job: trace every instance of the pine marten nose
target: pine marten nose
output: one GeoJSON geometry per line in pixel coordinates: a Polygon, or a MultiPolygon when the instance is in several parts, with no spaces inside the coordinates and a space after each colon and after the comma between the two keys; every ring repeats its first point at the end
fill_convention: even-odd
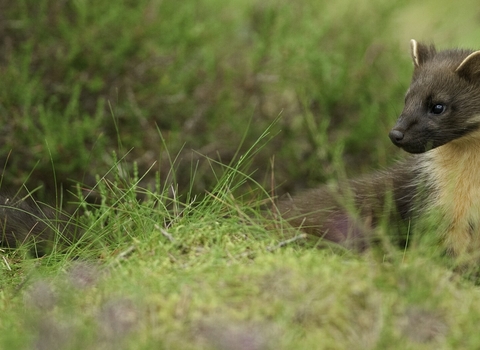
{"type": "Polygon", "coordinates": [[[395,129],[392,129],[389,134],[389,137],[394,144],[397,144],[402,141],[404,137],[404,133],[399,130],[395,129]]]}

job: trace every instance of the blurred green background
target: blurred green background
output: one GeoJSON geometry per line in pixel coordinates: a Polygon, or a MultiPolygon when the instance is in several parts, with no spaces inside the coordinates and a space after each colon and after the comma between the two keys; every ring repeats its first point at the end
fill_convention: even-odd
{"type": "Polygon", "coordinates": [[[387,134],[402,108],[403,96],[409,82],[411,72],[409,38],[437,43],[440,47],[462,46],[479,47],[480,9],[475,1],[390,1],[386,0],[338,1],[209,0],[195,1],[156,0],[114,1],[2,0],[0,4],[0,165],[3,169],[3,190],[15,191],[24,184],[30,190],[39,187],[38,198],[53,197],[58,186],[68,190],[78,181],[88,188],[95,185],[97,177],[117,166],[127,173],[138,170],[141,175],[151,169],[141,182],[144,187],[153,187],[157,171],[165,182],[173,164],[179,192],[201,193],[215,184],[220,169],[208,161],[207,157],[228,164],[250,147],[268,126],[274,123],[271,133],[273,137],[254,158],[250,167],[256,179],[270,188],[272,176],[278,194],[316,185],[338,176],[338,170],[345,168],[348,176],[392,163],[401,153],[390,144],[387,134]]]}

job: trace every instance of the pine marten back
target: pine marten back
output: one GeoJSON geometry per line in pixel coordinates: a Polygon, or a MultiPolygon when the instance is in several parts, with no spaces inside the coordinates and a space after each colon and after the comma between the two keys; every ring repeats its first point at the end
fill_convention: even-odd
{"type": "Polygon", "coordinates": [[[388,170],[342,184],[335,188],[323,187],[309,191],[287,200],[280,201],[278,208],[283,217],[293,225],[307,232],[346,246],[363,249],[370,244],[372,230],[382,219],[397,224],[400,236],[407,233],[403,223],[409,224],[412,219],[417,220],[433,212],[439,217],[439,235],[449,252],[456,255],[480,249],[480,51],[464,50],[447,50],[437,52],[434,46],[428,46],[411,40],[411,51],[414,67],[411,84],[406,94],[404,108],[389,136],[393,143],[413,155],[388,170]]]}

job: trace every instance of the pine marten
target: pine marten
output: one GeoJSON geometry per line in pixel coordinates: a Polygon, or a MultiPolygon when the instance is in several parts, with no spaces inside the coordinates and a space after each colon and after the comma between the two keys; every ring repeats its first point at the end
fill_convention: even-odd
{"type": "Polygon", "coordinates": [[[388,169],[366,177],[342,183],[336,188],[326,186],[308,191],[290,199],[279,201],[278,206],[279,212],[290,224],[307,232],[348,247],[363,249],[368,246],[372,239],[371,232],[383,219],[396,224],[400,233],[407,234],[411,224],[434,212],[438,222],[438,236],[449,253],[456,256],[465,253],[480,252],[480,51],[454,49],[439,51],[432,45],[427,45],[411,40],[411,54],[414,66],[411,84],[406,94],[404,108],[389,136],[392,142],[412,155],[388,169]]]}

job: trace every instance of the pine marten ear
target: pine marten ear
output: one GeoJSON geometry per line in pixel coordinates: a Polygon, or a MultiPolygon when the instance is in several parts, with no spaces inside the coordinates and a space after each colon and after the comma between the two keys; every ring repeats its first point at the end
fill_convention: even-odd
{"type": "Polygon", "coordinates": [[[459,76],[467,80],[472,81],[476,81],[480,84],[480,50],[472,53],[464,59],[464,61],[459,65],[455,71],[459,76]]]}
{"type": "Polygon", "coordinates": [[[414,65],[416,68],[419,67],[434,56],[436,54],[436,50],[434,46],[432,45],[427,45],[420,43],[419,44],[416,40],[412,39],[410,42],[411,48],[411,54],[414,65]]]}

